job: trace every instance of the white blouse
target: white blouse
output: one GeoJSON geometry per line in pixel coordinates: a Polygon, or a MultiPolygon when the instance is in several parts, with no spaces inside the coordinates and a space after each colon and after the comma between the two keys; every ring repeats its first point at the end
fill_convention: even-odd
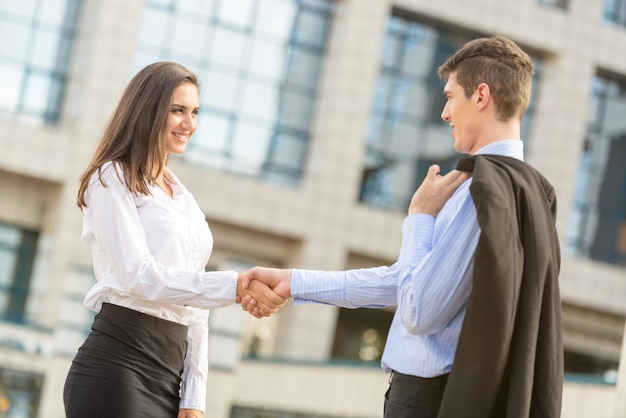
{"type": "Polygon", "coordinates": [[[83,244],[91,254],[97,283],[87,293],[84,303],[91,310],[99,312],[104,301],[189,326],[188,346],[182,379],[180,408],[205,410],[208,363],[208,309],[228,306],[235,302],[238,274],[233,271],[205,272],[205,267],[212,250],[213,238],[204,215],[191,194],[167,167],[165,175],[174,192],[172,198],[157,186],[150,186],[151,196],[132,194],[125,185],[122,169],[110,162],[103,165],[101,177],[107,187],[102,186],[96,170],[86,191],[82,237],[83,244]]]}

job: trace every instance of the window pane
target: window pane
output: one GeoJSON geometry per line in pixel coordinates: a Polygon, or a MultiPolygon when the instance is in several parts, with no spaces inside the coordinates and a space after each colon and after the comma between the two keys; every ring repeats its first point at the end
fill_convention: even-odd
{"type": "Polygon", "coordinates": [[[255,40],[252,45],[252,51],[250,63],[250,68],[252,73],[268,77],[274,80],[280,80],[282,77],[285,64],[285,49],[282,45],[266,42],[259,40],[255,40]]]}
{"type": "Polygon", "coordinates": [[[225,149],[230,136],[231,124],[227,118],[214,114],[207,114],[206,112],[202,112],[198,118],[198,129],[192,138],[192,147],[209,148],[219,150],[225,149]]]}
{"type": "Polygon", "coordinates": [[[564,9],[567,8],[567,0],[538,0],[538,3],[542,5],[547,6],[564,9]]]}
{"type": "Polygon", "coordinates": [[[6,320],[18,322],[23,322],[34,260],[38,234],[31,231],[26,231],[12,225],[0,224],[0,267],[0,303],[0,317],[6,320]]]}
{"type": "Polygon", "coordinates": [[[165,29],[169,27],[168,22],[168,13],[162,10],[150,9],[146,9],[143,14],[142,17],[139,30],[139,42],[143,43],[143,44],[160,48],[164,41],[164,37],[165,29]]]}
{"type": "Polygon", "coordinates": [[[25,110],[29,112],[40,113],[44,114],[47,107],[47,102],[50,96],[52,85],[52,80],[48,77],[34,74],[30,74],[27,79],[23,105],[25,110]]]}
{"type": "Polygon", "coordinates": [[[42,1],[38,3],[38,16],[41,21],[47,23],[60,27],[64,24],[66,16],[67,8],[67,0],[57,0],[55,1],[42,1]]]}
{"type": "Polygon", "coordinates": [[[4,248],[0,244],[0,291],[6,292],[11,284],[14,273],[15,266],[17,259],[16,252],[8,250],[4,248]]]}
{"type": "Polygon", "coordinates": [[[191,13],[195,16],[206,17],[211,15],[213,10],[214,4],[214,0],[178,0],[177,6],[180,11],[191,13]]]}
{"type": "Polygon", "coordinates": [[[397,78],[393,84],[392,91],[392,101],[390,104],[391,111],[400,114],[404,114],[411,117],[426,120],[430,114],[429,91],[428,86],[423,83],[418,83],[407,78],[397,78]]]}
{"type": "Polygon", "coordinates": [[[234,160],[238,162],[236,166],[237,171],[257,174],[261,171],[261,167],[268,151],[272,131],[267,127],[254,125],[240,122],[235,133],[234,141],[232,151],[234,160]]]}
{"type": "Polygon", "coordinates": [[[605,22],[611,23],[622,26],[626,26],[626,0],[604,0],[604,18],[605,22]]]}
{"type": "Polygon", "coordinates": [[[278,166],[288,168],[294,170],[300,170],[301,168],[300,163],[306,151],[306,141],[302,138],[284,134],[276,136],[273,146],[278,150],[272,155],[272,163],[278,166]]]}
{"type": "Polygon", "coordinates": [[[318,77],[318,67],[320,62],[317,54],[298,48],[294,48],[292,51],[291,61],[288,70],[288,79],[290,83],[295,83],[305,87],[314,87],[318,77]]]}
{"type": "Polygon", "coordinates": [[[9,111],[10,112],[17,110],[20,98],[21,91],[24,74],[21,68],[5,66],[0,64],[0,80],[2,80],[3,86],[3,91],[0,95],[0,109],[9,111]]]}
{"type": "Polygon", "coordinates": [[[200,99],[201,105],[206,105],[229,112],[234,110],[235,108],[237,96],[237,90],[239,79],[234,76],[214,71],[208,73],[201,89],[200,99]]]}
{"type": "Polygon", "coordinates": [[[214,39],[212,43],[212,49],[211,60],[215,63],[221,64],[229,67],[233,69],[239,69],[242,63],[243,51],[246,41],[244,34],[229,29],[219,28],[216,30],[214,39]]]}
{"type": "Polygon", "coordinates": [[[238,0],[236,1],[221,1],[218,14],[218,17],[226,23],[244,27],[248,26],[251,16],[252,0],[238,0]]]}
{"type": "Polygon", "coordinates": [[[324,44],[327,30],[326,26],[327,24],[327,20],[326,16],[322,14],[301,12],[298,17],[297,24],[295,28],[295,39],[299,42],[313,47],[322,48],[324,44]]]}
{"type": "Polygon", "coordinates": [[[61,42],[61,36],[57,33],[38,31],[34,35],[34,43],[31,52],[32,61],[33,65],[45,70],[56,71],[59,49],[61,42]]]}
{"type": "Polygon", "coordinates": [[[35,4],[36,0],[2,0],[0,3],[0,14],[4,12],[15,15],[27,17],[31,17],[34,13],[35,9],[35,4]]]}
{"type": "Polygon", "coordinates": [[[209,28],[204,25],[192,22],[179,20],[179,21],[174,22],[173,30],[171,33],[172,41],[173,45],[178,53],[190,55],[194,57],[201,57],[203,54],[204,44],[209,32],[209,28]]]}
{"type": "Polygon", "coordinates": [[[404,44],[403,59],[401,64],[404,75],[421,79],[433,76],[432,70],[439,64],[433,62],[436,56],[431,52],[436,46],[437,41],[436,34],[431,30],[426,30],[418,29],[414,25],[409,32],[404,44]]]}
{"type": "Polygon", "coordinates": [[[262,33],[272,35],[282,40],[289,39],[293,30],[295,16],[297,9],[293,1],[287,0],[261,0],[258,4],[255,26],[256,30],[262,33]]]}
{"type": "Polygon", "coordinates": [[[27,27],[9,22],[3,22],[0,26],[0,56],[19,61],[24,61],[26,54],[26,50],[29,37],[29,29],[27,27]]]}
{"type": "Polygon", "coordinates": [[[626,265],[626,249],[623,245],[622,231],[626,224],[626,167],[623,162],[623,157],[626,153],[626,121],[623,116],[626,111],[626,83],[603,76],[597,76],[594,80],[589,105],[591,116],[588,123],[585,147],[582,153],[576,183],[575,193],[568,234],[568,247],[573,254],[611,263],[626,265]]]}
{"type": "Polygon", "coordinates": [[[139,51],[134,54],[132,69],[133,67],[133,74],[136,73],[143,68],[148,65],[155,62],[160,61],[160,56],[158,53],[152,52],[143,51],[139,51]]]}
{"type": "Polygon", "coordinates": [[[249,82],[247,83],[243,99],[242,108],[242,113],[249,116],[257,117],[265,121],[275,121],[278,109],[278,91],[274,85],[249,82]]]}
{"type": "Polygon", "coordinates": [[[0,393],[3,397],[3,416],[11,418],[34,417],[39,416],[38,410],[43,382],[43,376],[4,368],[0,368],[0,393]]]}
{"type": "Polygon", "coordinates": [[[312,112],[313,102],[309,96],[299,93],[289,91],[285,91],[282,97],[280,106],[281,112],[281,124],[300,130],[305,131],[309,125],[311,112],[312,112]]]}

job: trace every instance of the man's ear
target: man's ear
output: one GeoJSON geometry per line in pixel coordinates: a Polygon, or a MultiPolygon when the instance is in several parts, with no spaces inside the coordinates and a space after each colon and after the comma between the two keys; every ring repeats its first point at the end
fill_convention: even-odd
{"type": "Polygon", "coordinates": [[[486,107],[492,99],[489,86],[485,83],[480,83],[477,87],[474,94],[475,98],[475,102],[480,110],[486,107]]]}

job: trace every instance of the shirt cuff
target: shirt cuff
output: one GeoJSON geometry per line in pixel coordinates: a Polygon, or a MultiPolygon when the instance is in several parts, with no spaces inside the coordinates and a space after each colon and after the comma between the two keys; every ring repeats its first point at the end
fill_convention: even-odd
{"type": "Polygon", "coordinates": [[[211,309],[225,307],[235,303],[237,288],[238,273],[234,271],[210,271],[201,273],[202,287],[200,290],[204,296],[202,304],[198,307],[206,309],[211,309]]]}
{"type": "Polygon", "coordinates": [[[402,226],[402,242],[398,262],[402,266],[406,266],[419,261],[419,258],[415,256],[418,252],[426,254],[432,250],[432,239],[435,221],[435,217],[429,214],[414,214],[406,217],[402,226]]]}
{"type": "Polygon", "coordinates": [[[181,399],[179,406],[179,410],[184,408],[200,410],[204,413],[206,408],[206,398],[207,386],[205,381],[196,379],[189,379],[185,384],[181,399]]]}

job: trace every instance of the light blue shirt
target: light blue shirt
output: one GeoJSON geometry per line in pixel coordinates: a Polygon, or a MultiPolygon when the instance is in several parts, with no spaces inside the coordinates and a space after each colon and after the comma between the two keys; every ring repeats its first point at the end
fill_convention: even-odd
{"type": "MultiPolygon", "coordinates": [[[[473,260],[480,233],[475,206],[469,190],[471,178],[461,185],[436,217],[425,214],[410,215],[404,220],[402,228],[402,244],[397,262],[390,266],[334,272],[293,269],[291,291],[296,304],[311,302],[328,304],[348,308],[378,308],[398,304],[388,336],[382,359],[382,368],[388,372],[392,370],[405,374],[423,377],[433,377],[449,372],[452,365],[472,286],[473,260]]],[[[480,149],[476,154],[491,154],[507,156],[523,160],[523,143],[519,140],[502,140],[490,144],[480,149]]]]}

